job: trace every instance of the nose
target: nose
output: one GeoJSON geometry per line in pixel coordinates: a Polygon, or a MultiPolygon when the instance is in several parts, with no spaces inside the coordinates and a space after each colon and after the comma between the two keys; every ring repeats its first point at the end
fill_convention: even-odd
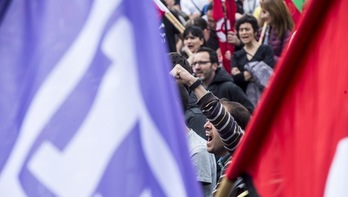
{"type": "Polygon", "coordinates": [[[212,126],[212,124],[208,121],[204,124],[204,128],[207,130],[211,130],[212,126]]]}
{"type": "Polygon", "coordinates": [[[190,44],[192,42],[188,39],[184,39],[183,44],[186,45],[190,44]]]}
{"type": "Polygon", "coordinates": [[[192,64],[191,67],[194,73],[197,71],[199,71],[201,69],[200,64],[192,64]]]}
{"type": "Polygon", "coordinates": [[[247,30],[245,28],[241,28],[240,31],[241,34],[245,33],[247,30]]]}
{"type": "Polygon", "coordinates": [[[193,69],[197,69],[196,68],[200,67],[200,64],[196,63],[197,64],[193,64],[191,65],[193,69]]]}
{"type": "Polygon", "coordinates": [[[193,40],[193,38],[189,37],[185,39],[188,43],[191,43],[193,40]]]}

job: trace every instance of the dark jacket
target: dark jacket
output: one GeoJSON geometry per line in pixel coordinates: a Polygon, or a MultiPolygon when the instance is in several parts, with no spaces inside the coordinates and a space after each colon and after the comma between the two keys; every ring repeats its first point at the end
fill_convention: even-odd
{"type": "Polygon", "coordinates": [[[189,95],[189,110],[188,108],[185,112],[185,120],[187,127],[191,128],[193,130],[200,136],[204,139],[207,140],[207,135],[206,137],[204,125],[206,123],[207,119],[206,117],[201,111],[197,104],[197,99],[193,92],[192,91],[189,95]]]}
{"type": "Polygon", "coordinates": [[[273,68],[275,64],[274,55],[272,48],[268,45],[261,45],[257,50],[254,55],[249,61],[247,58],[247,52],[243,49],[236,51],[233,55],[231,63],[231,67],[237,67],[241,72],[242,73],[233,76],[233,78],[236,84],[243,89],[244,92],[246,92],[246,88],[249,82],[245,80],[244,75],[245,68],[244,68],[247,63],[255,61],[263,61],[272,68],[273,68]]]}
{"type": "Polygon", "coordinates": [[[206,89],[210,91],[219,98],[225,98],[229,100],[230,101],[238,102],[248,109],[251,113],[253,112],[254,108],[254,106],[240,87],[237,86],[234,82],[232,76],[228,74],[224,69],[218,68],[216,71],[215,77],[213,79],[206,89]]]}
{"type": "MultiPolygon", "coordinates": [[[[176,44],[175,35],[179,35],[180,33],[171,22],[167,19],[168,18],[164,16],[163,15],[162,20],[164,27],[164,32],[161,32],[161,35],[164,36],[165,36],[165,41],[167,45],[169,52],[176,52],[176,44]]],[[[179,20],[178,16],[175,12],[171,11],[172,14],[179,20]]]]}
{"type": "Polygon", "coordinates": [[[207,120],[205,116],[201,111],[198,106],[196,107],[191,107],[187,110],[185,112],[185,119],[187,127],[191,128],[194,132],[195,132],[201,137],[206,140],[207,140],[207,137],[205,131],[204,124],[205,124],[207,120]]]}

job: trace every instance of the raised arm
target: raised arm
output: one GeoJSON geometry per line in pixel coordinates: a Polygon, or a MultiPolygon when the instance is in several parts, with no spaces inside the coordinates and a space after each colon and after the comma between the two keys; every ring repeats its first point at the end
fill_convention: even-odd
{"type": "Polygon", "coordinates": [[[238,126],[233,117],[227,112],[220,102],[218,98],[208,91],[199,83],[198,79],[193,76],[189,73],[182,67],[180,65],[176,65],[171,72],[172,76],[176,78],[177,82],[187,85],[195,94],[198,100],[198,104],[202,111],[202,112],[207,118],[217,129],[226,149],[231,153],[233,153],[239,143],[241,139],[245,132],[238,126]]]}

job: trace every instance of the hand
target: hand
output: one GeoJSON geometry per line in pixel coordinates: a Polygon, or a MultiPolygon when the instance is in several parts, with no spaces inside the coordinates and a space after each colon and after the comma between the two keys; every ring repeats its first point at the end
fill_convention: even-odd
{"type": "Polygon", "coordinates": [[[225,52],[225,58],[229,60],[231,60],[232,56],[230,51],[229,50],[225,52]]]}
{"type": "MultiPolygon", "coordinates": [[[[197,78],[196,78],[192,75],[185,69],[180,65],[178,63],[170,72],[171,75],[176,79],[177,83],[185,84],[189,87],[195,82],[197,81],[197,78]]],[[[193,91],[197,98],[197,100],[199,100],[205,95],[208,93],[206,89],[201,85],[200,85],[193,90],[195,91],[193,91]]]]}
{"type": "Polygon", "coordinates": [[[185,46],[183,47],[185,52],[189,57],[193,55],[193,54],[190,50],[187,45],[183,45],[185,46]]]}
{"type": "Polygon", "coordinates": [[[177,64],[170,72],[171,75],[175,78],[178,83],[182,84],[186,84],[187,86],[191,86],[197,79],[192,75],[185,69],[179,64],[177,64]]]}
{"type": "Polygon", "coordinates": [[[252,77],[251,73],[247,71],[244,71],[244,78],[246,81],[250,81],[252,77]]]}
{"type": "Polygon", "coordinates": [[[235,16],[236,21],[243,17],[243,15],[237,12],[236,11],[235,16]]]}
{"type": "Polygon", "coordinates": [[[227,42],[236,46],[239,46],[240,45],[240,41],[237,36],[235,32],[231,31],[228,31],[227,36],[227,42]]]}
{"type": "Polygon", "coordinates": [[[186,45],[183,47],[183,48],[185,52],[188,56],[188,59],[187,60],[189,63],[191,65],[193,61],[193,55],[194,55],[186,45]]]}
{"type": "Polygon", "coordinates": [[[238,74],[241,73],[239,69],[237,67],[233,67],[231,70],[231,73],[233,76],[238,74]]]}

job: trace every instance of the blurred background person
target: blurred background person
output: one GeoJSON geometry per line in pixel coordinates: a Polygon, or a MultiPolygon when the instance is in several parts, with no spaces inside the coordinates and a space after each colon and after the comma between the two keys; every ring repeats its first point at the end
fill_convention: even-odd
{"type": "Polygon", "coordinates": [[[204,46],[205,43],[204,34],[201,28],[197,26],[192,25],[187,27],[186,28],[183,34],[183,51],[181,51],[182,55],[184,55],[187,59],[190,64],[192,63],[192,59],[193,55],[200,47],[204,46]]]}
{"type": "Polygon", "coordinates": [[[191,19],[193,19],[197,17],[202,17],[200,16],[204,15],[204,7],[210,3],[212,1],[210,0],[180,0],[180,6],[182,11],[186,13],[189,17],[191,19]]]}
{"type": "Polygon", "coordinates": [[[261,3],[261,19],[268,24],[265,34],[264,38],[262,39],[262,43],[271,46],[273,50],[274,54],[275,61],[277,62],[282,53],[283,50],[288,43],[291,37],[294,26],[294,22],[290,13],[284,1],[282,0],[263,0],[261,3]]]}
{"type": "Polygon", "coordinates": [[[244,45],[242,49],[234,53],[231,64],[231,74],[235,82],[248,96],[249,100],[253,101],[253,104],[256,105],[258,99],[251,99],[256,97],[253,95],[248,95],[247,88],[250,82],[254,81],[252,73],[245,69],[245,65],[252,62],[259,62],[263,61],[265,63],[270,67],[273,68],[275,63],[274,56],[272,48],[268,45],[260,44],[256,39],[259,28],[257,20],[254,16],[250,15],[244,15],[241,19],[237,21],[236,27],[238,32],[238,36],[244,45]]]}

